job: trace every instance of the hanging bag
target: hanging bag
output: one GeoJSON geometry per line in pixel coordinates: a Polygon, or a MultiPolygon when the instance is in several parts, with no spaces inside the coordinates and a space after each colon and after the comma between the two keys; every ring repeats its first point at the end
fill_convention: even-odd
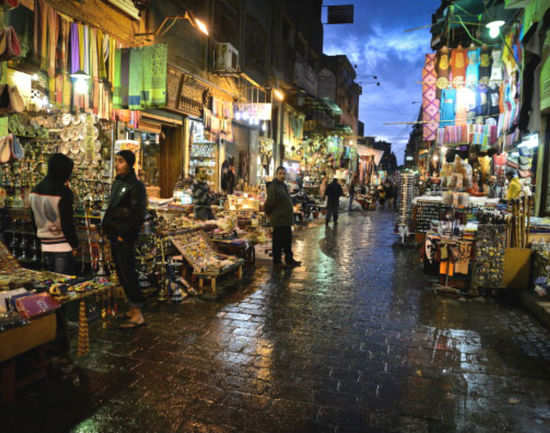
{"type": "Polygon", "coordinates": [[[14,160],[20,160],[24,158],[24,149],[21,145],[20,141],[17,137],[12,135],[11,144],[11,155],[14,160]]]}
{"type": "Polygon", "coordinates": [[[23,112],[25,108],[24,101],[16,86],[9,86],[8,93],[9,91],[9,103],[10,113],[19,113],[23,112]]]}
{"type": "Polygon", "coordinates": [[[11,151],[10,136],[6,136],[4,137],[0,137],[0,163],[6,163],[10,161],[11,157],[11,151]]]}
{"type": "Polygon", "coordinates": [[[9,26],[0,31],[0,61],[8,61],[17,57],[21,55],[21,50],[20,43],[15,30],[12,26],[9,26]]]}

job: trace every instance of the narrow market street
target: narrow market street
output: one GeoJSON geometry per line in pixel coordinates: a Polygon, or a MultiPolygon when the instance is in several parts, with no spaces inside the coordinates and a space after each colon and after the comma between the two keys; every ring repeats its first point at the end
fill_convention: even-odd
{"type": "Polygon", "coordinates": [[[121,432],[264,432],[549,432],[550,424],[550,334],[521,309],[490,300],[464,302],[431,294],[414,250],[394,247],[393,216],[388,210],[342,217],[337,230],[318,225],[300,231],[294,251],[304,261],[301,269],[271,273],[270,265],[258,267],[252,280],[218,302],[195,301],[181,305],[150,306],[146,311],[148,326],[131,332],[93,327],[91,353],[78,362],[82,369],[80,383],[72,381],[41,383],[23,394],[17,408],[25,413],[5,418],[0,431],[98,433],[121,432]]]}

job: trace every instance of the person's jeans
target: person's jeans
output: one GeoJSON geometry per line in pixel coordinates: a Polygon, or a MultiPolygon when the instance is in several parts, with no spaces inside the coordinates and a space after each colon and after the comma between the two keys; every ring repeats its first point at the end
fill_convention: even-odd
{"type": "Polygon", "coordinates": [[[339,211],[338,207],[327,207],[327,213],[326,220],[326,224],[329,224],[331,219],[333,219],[335,224],[338,222],[338,211],[339,211]]]}
{"type": "Polygon", "coordinates": [[[132,307],[141,308],[144,302],[144,297],[140,288],[138,280],[138,275],[136,267],[136,251],[134,242],[113,240],[111,242],[112,254],[120,284],[124,289],[130,304],[132,307]]]}
{"type": "Polygon", "coordinates": [[[273,228],[272,249],[273,263],[281,263],[282,252],[284,251],[285,257],[285,262],[289,263],[293,261],[292,246],[292,231],[290,226],[282,226],[273,228]]]}
{"type": "Polygon", "coordinates": [[[71,252],[60,253],[48,252],[43,252],[43,260],[44,266],[48,271],[68,275],[73,275],[75,267],[74,264],[74,260],[71,252]]]}

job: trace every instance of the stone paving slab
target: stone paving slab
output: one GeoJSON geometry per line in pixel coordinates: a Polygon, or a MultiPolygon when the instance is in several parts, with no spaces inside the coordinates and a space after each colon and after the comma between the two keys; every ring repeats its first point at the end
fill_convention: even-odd
{"type": "Polygon", "coordinates": [[[550,332],[519,308],[493,299],[465,302],[436,296],[426,288],[427,283],[414,250],[394,247],[393,216],[387,212],[344,216],[338,229],[315,226],[298,233],[294,252],[303,260],[302,268],[272,272],[270,267],[259,267],[248,281],[215,303],[196,300],[179,305],[153,303],[146,308],[147,327],[128,332],[97,326],[91,326],[92,352],[79,361],[79,374],[34,385],[20,393],[17,407],[4,412],[0,432],[51,432],[90,433],[131,432],[164,433],[377,432],[394,433],[550,432],[550,332]]]}

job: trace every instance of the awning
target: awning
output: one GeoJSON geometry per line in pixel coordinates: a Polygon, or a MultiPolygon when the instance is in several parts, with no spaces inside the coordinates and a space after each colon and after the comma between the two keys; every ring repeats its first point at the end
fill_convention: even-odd
{"type": "Polygon", "coordinates": [[[361,145],[357,145],[357,152],[359,156],[374,156],[374,161],[376,165],[380,165],[379,164],[384,154],[384,151],[361,145]]]}

